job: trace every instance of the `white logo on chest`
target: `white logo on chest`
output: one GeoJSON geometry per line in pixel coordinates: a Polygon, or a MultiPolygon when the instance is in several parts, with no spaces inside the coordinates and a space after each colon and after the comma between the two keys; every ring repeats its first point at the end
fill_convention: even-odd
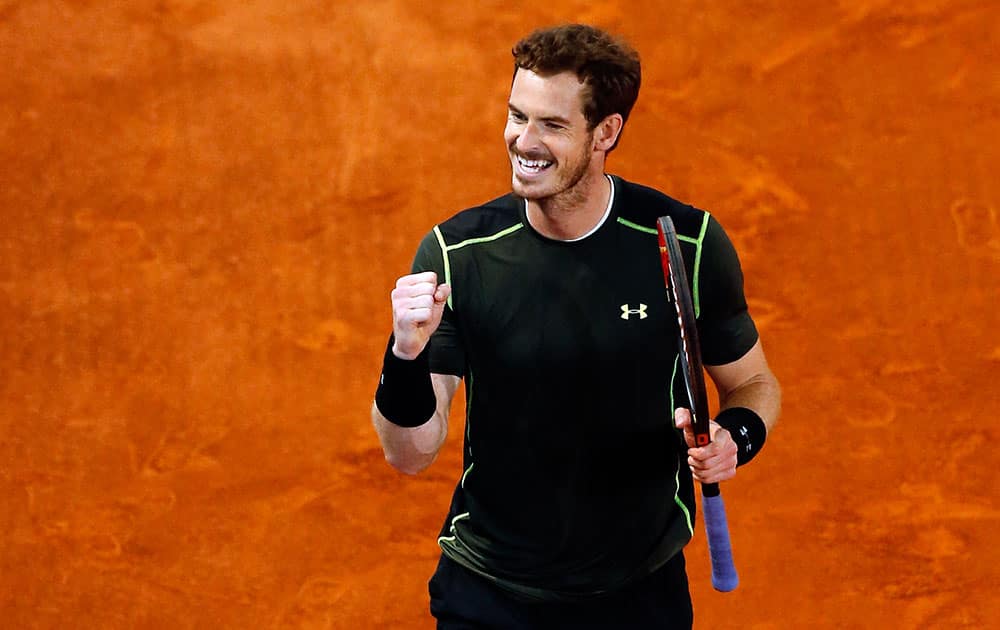
{"type": "Polygon", "coordinates": [[[640,303],[638,309],[632,309],[629,304],[625,304],[621,305],[621,318],[627,320],[633,315],[638,315],[640,319],[644,319],[648,317],[647,312],[647,305],[640,303]]]}

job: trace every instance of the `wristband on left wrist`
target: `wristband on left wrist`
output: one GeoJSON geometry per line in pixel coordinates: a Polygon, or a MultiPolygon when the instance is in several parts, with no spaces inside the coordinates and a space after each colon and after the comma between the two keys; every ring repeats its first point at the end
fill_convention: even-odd
{"type": "Polygon", "coordinates": [[[715,419],[716,423],[727,430],[738,447],[737,454],[737,466],[741,466],[751,461],[762,448],[766,439],[767,429],[765,424],[758,414],[749,408],[741,407],[733,407],[722,410],[715,419]]]}

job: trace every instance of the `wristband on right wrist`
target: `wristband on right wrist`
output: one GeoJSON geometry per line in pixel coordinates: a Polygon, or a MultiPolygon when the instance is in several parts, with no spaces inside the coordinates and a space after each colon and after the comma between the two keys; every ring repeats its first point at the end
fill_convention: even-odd
{"type": "Polygon", "coordinates": [[[383,368],[374,400],[379,411],[387,420],[400,427],[411,428],[424,424],[432,417],[436,409],[436,397],[430,375],[429,364],[429,351],[426,347],[418,356],[411,360],[402,359],[393,353],[394,335],[390,335],[384,358],[383,368]]]}
{"type": "Polygon", "coordinates": [[[737,466],[741,466],[751,461],[762,448],[766,439],[767,429],[765,424],[758,414],[749,408],[741,407],[733,407],[722,410],[714,420],[718,424],[727,430],[738,447],[737,456],[737,466]]]}

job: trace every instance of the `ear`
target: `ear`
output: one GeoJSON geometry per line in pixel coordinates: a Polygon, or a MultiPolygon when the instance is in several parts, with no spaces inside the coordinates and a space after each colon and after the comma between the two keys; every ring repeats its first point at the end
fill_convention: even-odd
{"type": "Polygon", "coordinates": [[[594,132],[594,150],[606,152],[612,148],[620,135],[624,122],[620,114],[616,113],[609,115],[596,126],[594,132]]]}

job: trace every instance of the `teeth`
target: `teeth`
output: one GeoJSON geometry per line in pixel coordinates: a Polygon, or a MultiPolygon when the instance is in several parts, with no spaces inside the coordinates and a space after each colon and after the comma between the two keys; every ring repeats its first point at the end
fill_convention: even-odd
{"type": "Polygon", "coordinates": [[[517,155],[517,160],[523,167],[533,169],[542,169],[551,165],[552,161],[542,160],[527,160],[517,155]]]}

